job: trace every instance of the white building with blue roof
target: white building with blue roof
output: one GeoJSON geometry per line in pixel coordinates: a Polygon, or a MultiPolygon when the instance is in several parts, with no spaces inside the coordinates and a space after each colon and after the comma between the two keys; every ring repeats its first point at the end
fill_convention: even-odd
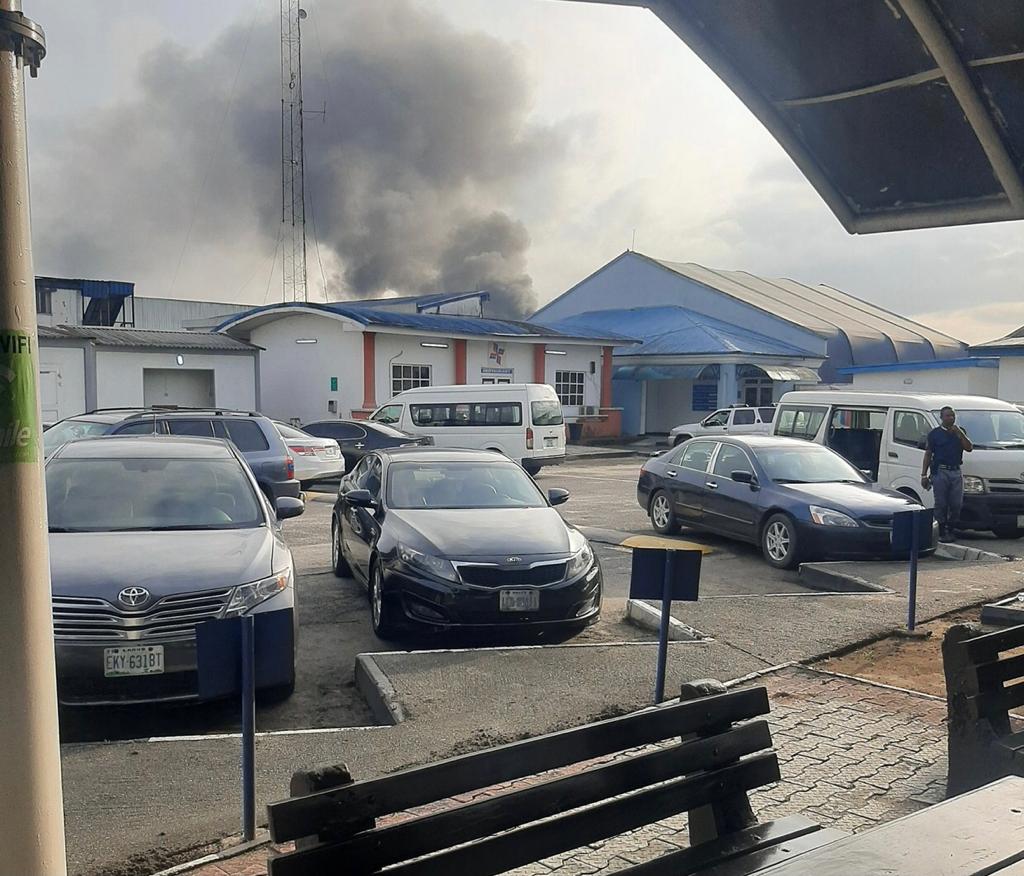
{"type": "Polygon", "coordinates": [[[849,369],[867,366],[964,358],[967,346],[956,339],[826,285],[808,286],[789,279],[765,279],[746,272],[717,270],[694,264],[663,261],[630,250],[618,257],[533,314],[530,321],[568,332],[612,330],[640,342],[613,350],[613,404],[623,409],[623,431],[634,434],[667,432],[673,425],[698,419],[717,408],[735,404],[766,405],[793,388],[852,381],[849,369]]]}

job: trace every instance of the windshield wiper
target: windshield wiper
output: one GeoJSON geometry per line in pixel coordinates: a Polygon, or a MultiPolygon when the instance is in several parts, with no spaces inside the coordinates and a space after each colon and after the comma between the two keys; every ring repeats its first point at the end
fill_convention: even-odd
{"type": "Polygon", "coordinates": [[[178,524],[174,525],[149,526],[133,527],[125,527],[105,530],[111,532],[150,532],[173,531],[186,531],[209,530],[225,528],[235,528],[235,525],[215,524],[210,525],[198,524],[178,524]]]}
{"type": "Polygon", "coordinates": [[[47,529],[51,533],[77,533],[95,531],[86,528],[66,527],[51,526],[47,529]]]}
{"type": "Polygon", "coordinates": [[[797,479],[785,478],[774,478],[774,483],[789,484],[803,484],[810,483],[809,481],[797,479]]]}

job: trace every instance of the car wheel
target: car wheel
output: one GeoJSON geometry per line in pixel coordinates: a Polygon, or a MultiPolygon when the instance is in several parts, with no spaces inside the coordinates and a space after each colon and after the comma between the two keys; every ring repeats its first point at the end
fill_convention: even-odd
{"type": "Polygon", "coordinates": [[[371,619],[374,632],[377,637],[385,640],[395,637],[395,624],[393,618],[393,606],[384,598],[382,590],[383,574],[379,562],[374,562],[371,572],[371,579],[369,592],[371,607],[371,619]]]}
{"type": "Polygon", "coordinates": [[[343,555],[343,551],[341,537],[341,527],[336,517],[332,518],[332,568],[335,576],[343,578],[352,577],[351,567],[343,555]]]}
{"type": "Polygon", "coordinates": [[[799,563],[799,547],[796,526],[790,517],[782,513],[778,513],[771,516],[762,530],[761,541],[762,550],[765,558],[771,566],[781,569],[791,569],[799,563]]]}
{"type": "Polygon", "coordinates": [[[291,681],[287,683],[266,688],[258,692],[258,699],[262,704],[266,704],[282,702],[291,697],[295,689],[295,680],[293,676],[291,681]]]}
{"type": "Polygon", "coordinates": [[[999,527],[992,530],[996,537],[1003,539],[1018,539],[1024,536],[1024,529],[1015,527],[999,527]]]}
{"type": "Polygon", "coordinates": [[[678,532],[679,528],[669,494],[663,490],[659,490],[653,495],[649,508],[649,515],[652,526],[656,531],[662,534],[672,534],[678,532]]]}

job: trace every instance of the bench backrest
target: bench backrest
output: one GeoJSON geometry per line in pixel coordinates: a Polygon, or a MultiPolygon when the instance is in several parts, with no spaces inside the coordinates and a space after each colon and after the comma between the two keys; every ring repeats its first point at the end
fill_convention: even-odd
{"type": "Polygon", "coordinates": [[[1009,712],[1024,705],[1024,653],[1009,655],[1005,653],[1024,648],[1024,626],[1017,626],[995,632],[972,637],[962,642],[969,663],[972,667],[976,686],[976,692],[965,691],[969,702],[976,710],[978,716],[989,720],[997,734],[1010,733],[1009,712]]]}
{"type": "Polygon", "coordinates": [[[370,874],[394,864],[388,876],[482,876],[499,873],[725,799],[745,798],[746,792],[778,780],[779,772],[767,722],[754,719],[770,711],[765,688],[752,688],[651,709],[457,757],[269,805],[269,828],[276,843],[316,835],[321,843],[270,859],[270,876],[296,876],[321,873],[370,874]],[[506,783],[513,783],[470,801],[416,813],[409,810],[506,783]],[[407,814],[377,827],[372,820],[396,813],[407,814]]]}

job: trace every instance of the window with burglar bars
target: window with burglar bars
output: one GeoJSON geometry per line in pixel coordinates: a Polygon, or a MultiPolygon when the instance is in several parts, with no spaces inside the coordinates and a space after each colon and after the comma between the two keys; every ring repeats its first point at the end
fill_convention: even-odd
{"type": "Polygon", "coordinates": [[[561,404],[565,406],[573,406],[582,407],[584,403],[584,372],[578,371],[555,371],[555,390],[561,404]]]}
{"type": "Polygon", "coordinates": [[[419,387],[427,387],[431,385],[431,365],[420,365],[392,364],[392,396],[407,390],[419,387]]]}

